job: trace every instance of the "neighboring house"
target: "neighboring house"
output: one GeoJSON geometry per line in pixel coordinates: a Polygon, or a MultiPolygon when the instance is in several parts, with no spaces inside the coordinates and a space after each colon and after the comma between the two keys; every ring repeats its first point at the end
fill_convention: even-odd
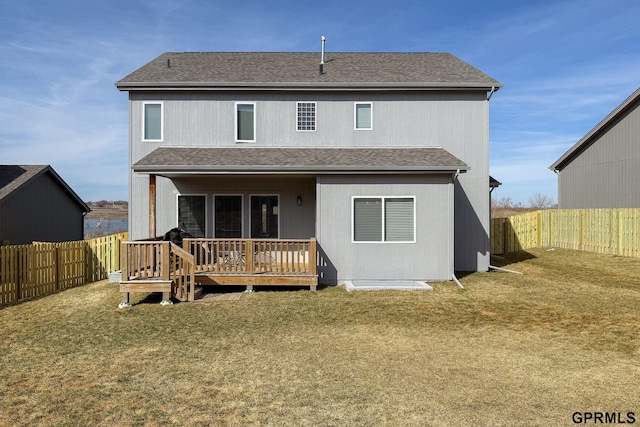
{"type": "Polygon", "coordinates": [[[489,263],[489,98],[502,84],[448,53],[327,53],[323,59],[319,53],[225,53],[165,53],[116,83],[118,90],[129,92],[130,126],[130,236],[132,240],[158,236],[183,222],[193,236],[215,238],[317,239],[319,282],[329,284],[356,279],[450,280],[455,271],[487,271],[489,263]]]}
{"type": "Polygon", "coordinates": [[[0,165],[0,243],[7,240],[11,244],[26,244],[36,241],[54,242],[80,240],[84,239],[84,215],[91,210],[49,165],[0,165]]]}
{"type": "Polygon", "coordinates": [[[549,167],[558,174],[558,204],[560,209],[583,208],[636,208],[640,206],[640,135],[640,89],[639,88],[549,167]]]}

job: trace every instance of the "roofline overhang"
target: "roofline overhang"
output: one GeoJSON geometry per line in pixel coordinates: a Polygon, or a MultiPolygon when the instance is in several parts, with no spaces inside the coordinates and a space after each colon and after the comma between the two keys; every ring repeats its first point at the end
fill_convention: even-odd
{"type": "Polygon", "coordinates": [[[13,197],[25,188],[27,184],[32,182],[39,177],[47,173],[50,173],[54,179],[73,200],[75,200],[85,214],[92,211],[91,209],[78,195],[62,178],[53,168],[51,165],[34,165],[37,166],[43,166],[43,168],[21,185],[10,192],[0,199],[0,205],[13,197]]]}
{"type": "Polygon", "coordinates": [[[633,108],[637,101],[640,101],[640,87],[628,97],[575,144],[555,161],[549,168],[552,171],[557,172],[563,170],[566,164],[572,161],[574,157],[580,153],[582,148],[588,144],[594,139],[605,133],[608,129],[608,125],[624,115],[631,108],[633,108]]]}
{"type": "Polygon", "coordinates": [[[465,173],[470,170],[470,166],[436,166],[427,168],[405,167],[360,167],[356,168],[350,167],[331,167],[313,168],[270,166],[266,167],[245,167],[247,166],[216,168],[209,167],[179,166],[164,165],[161,167],[145,165],[135,166],[131,167],[134,173],[153,174],[162,176],[213,175],[357,175],[380,174],[446,174],[465,173]]]}
{"type": "Polygon", "coordinates": [[[309,91],[399,91],[460,90],[496,91],[503,87],[503,83],[453,83],[449,82],[441,83],[385,83],[338,83],[326,83],[304,82],[300,83],[288,82],[236,82],[232,83],[216,82],[169,82],[165,83],[153,82],[115,82],[116,88],[121,91],[153,91],[157,90],[172,91],[206,90],[213,91],[309,91]]]}

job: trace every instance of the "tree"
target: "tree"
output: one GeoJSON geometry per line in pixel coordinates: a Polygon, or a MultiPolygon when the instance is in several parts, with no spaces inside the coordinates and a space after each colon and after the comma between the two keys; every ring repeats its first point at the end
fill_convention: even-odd
{"type": "Polygon", "coordinates": [[[555,202],[553,197],[539,193],[537,193],[529,198],[529,203],[530,207],[538,209],[547,209],[555,207],[555,202]]]}
{"type": "Polygon", "coordinates": [[[502,197],[495,202],[495,207],[500,208],[521,208],[523,207],[521,203],[516,203],[509,197],[502,197]]]}

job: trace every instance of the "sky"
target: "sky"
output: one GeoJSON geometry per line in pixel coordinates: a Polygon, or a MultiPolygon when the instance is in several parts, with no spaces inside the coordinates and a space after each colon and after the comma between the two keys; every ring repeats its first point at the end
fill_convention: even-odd
{"type": "Polygon", "coordinates": [[[128,94],[117,90],[114,83],[166,51],[320,51],[320,35],[327,36],[326,52],[449,52],[505,84],[490,100],[491,175],[503,183],[494,193],[494,199],[506,199],[526,206],[536,193],[557,199],[557,177],[548,167],[640,86],[640,3],[636,0],[554,0],[550,1],[490,0],[342,1],[179,0],[0,0],[0,164],[50,164],[84,201],[128,200],[128,94]]]}

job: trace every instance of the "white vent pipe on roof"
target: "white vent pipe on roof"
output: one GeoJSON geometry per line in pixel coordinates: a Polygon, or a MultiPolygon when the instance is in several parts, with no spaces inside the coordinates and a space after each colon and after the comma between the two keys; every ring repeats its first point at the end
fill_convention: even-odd
{"type": "Polygon", "coordinates": [[[324,69],[325,59],[325,40],[326,40],[325,36],[321,36],[321,61],[319,67],[320,74],[322,75],[324,72],[323,67],[324,69]]]}

